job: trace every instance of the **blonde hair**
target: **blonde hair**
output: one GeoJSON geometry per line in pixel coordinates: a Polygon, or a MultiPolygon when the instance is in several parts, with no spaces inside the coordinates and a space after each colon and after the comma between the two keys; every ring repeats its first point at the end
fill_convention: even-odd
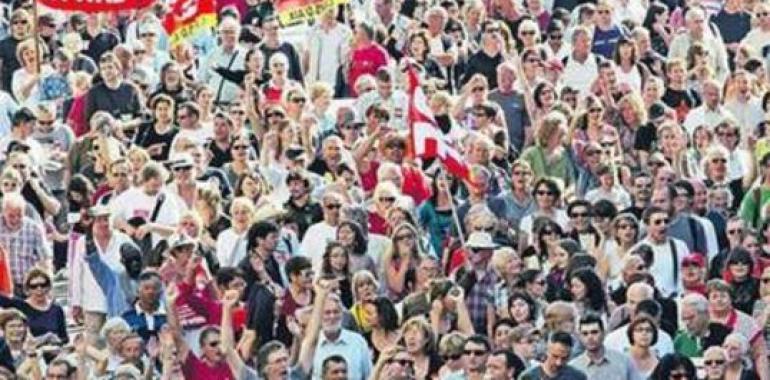
{"type": "Polygon", "coordinates": [[[625,95],[618,101],[618,108],[623,109],[621,108],[625,105],[629,106],[632,110],[634,114],[637,119],[637,123],[641,125],[647,123],[647,110],[645,109],[644,102],[642,98],[638,92],[632,92],[625,95]]]}
{"type": "Polygon", "coordinates": [[[567,121],[563,114],[556,112],[549,112],[542,120],[536,131],[536,144],[541,147],[546,147],[549,137],[558,132],[560,132],[564,135],[567,131],[566,125],[567,121]]]}
{"type": "Polygon", "coordinates": [[[433,330],[430,324],[424,316],[417,316],[411,318],[404,323],[402,327],[402,336],[405,335],[405,331],[415,328],[422,331],[425,339],[425,342],[422,348],[423,353],[427,353],[429,348],[435,347],[435,335],[433,330]]]}
{"type": "Polygon", "coordinates": [[[504,267],[511,261],[519,258],[518,255],[513,248],[509,247],[503,247],[494,251],[490,261],[493,269],[497,272],[498,276],[501,276],[504,271],[504,267]]]}
{"type": "MultiPolygon", "coordinates": [[[[35,50],[35,38],[27,38],[18,44],[16,50],[16,57],[23,67],[24,63],[22,57],[24,50],[35,50]]],[[[46,45],[39,41],[38,40],[39,56],[38,60],[42,62],[42,58],[48,55],[48,49],[46,45]]]]}
{"type": "Polygon", "coordinates": [[[333,96],[333,89],[328,83],[319,81],[314,83],[309,86],[308,91],[308,95],[311,102],[312,102],[323,96],[333,96]]]}
{"type": "Polygon", "coordinates": [[[249,213],[253,217],[255,210],[255,206],[252,200],[246,197],[240,196],[242,197],[236,197],[232,202],[230,206],[230,214],[232,215],[235,209],[240,207],[242,208],[246,208],[249,213]]]}

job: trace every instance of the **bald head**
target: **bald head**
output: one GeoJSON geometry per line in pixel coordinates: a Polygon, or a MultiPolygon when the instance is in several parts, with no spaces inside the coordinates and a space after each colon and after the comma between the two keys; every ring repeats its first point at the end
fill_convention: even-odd
{"type": "Polygon", "coordinates": [[[654,289],[649,284],[642,282],[638,282],[629,286],[626,292],[626,296],[627,300],[626,303],[630,313],[635,315],[636,308],[639,303],[645,300],[652,300],[654,296],[654,289]]]}

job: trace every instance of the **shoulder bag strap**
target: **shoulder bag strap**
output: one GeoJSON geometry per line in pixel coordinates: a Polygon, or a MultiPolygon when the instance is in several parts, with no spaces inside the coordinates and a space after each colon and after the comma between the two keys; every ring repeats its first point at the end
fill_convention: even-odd
{"type": "Polygon", "coordinates": [[[150,222],[155,222],[157,218],[160,211],[161,207],[165,200],[165,195],[166,194],[163,193],[159,194],[155,205],[151,215],[150,222]]]}
{"type": "Polygon", "coordinates": [[[669,242],[672,258],[673,263],[672,267],[674,279],[674,282],[678,284],[679,269],[678,262],[678,253],[676,247],[676,245],[673,239],[669,238],[669,242]]]}

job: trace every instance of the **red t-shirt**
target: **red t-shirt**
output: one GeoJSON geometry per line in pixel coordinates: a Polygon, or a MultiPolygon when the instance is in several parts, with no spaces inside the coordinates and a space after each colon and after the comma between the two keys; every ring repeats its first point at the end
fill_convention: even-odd
{"type": "Polygon", "coordinates": [[[376,43],[371,43],[368,45],[355,49],[352,54],[351,64],[349,69],[348,84],[351,97],[356,97],[355,84],[357,79],[364,74],[369,74],[374,75],[379,68],[388,64],[388,54],[386,50],[376,43]]]}
{"type": "Polygon", "coordinates": [[[212,367],[198,358],[191,351],[187,356],[187,358],[182,368],[183,373],[186,380],[193,380],[197,379],[206,380],[233,380],[235,379],[226,361],[222,360],[216,366],[212,367]]]}
{"type": "Polygon", "coordinates": [[[381,235],[388,236],[388,224],[386,220],[378,214],[369,210],[368,222],[369,220],[369,233],[379,234],[381,235]]]}

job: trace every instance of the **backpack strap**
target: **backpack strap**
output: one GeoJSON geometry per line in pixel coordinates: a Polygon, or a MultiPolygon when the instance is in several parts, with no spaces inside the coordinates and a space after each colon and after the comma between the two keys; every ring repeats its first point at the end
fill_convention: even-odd
{"type": "Polygon", "coordinates": [[[672,258],[673,263],[672,268],[674,280],[674,282],[678,284],[679,274],[678,258],[678,254],[674,240],[674,239],[669,238],[668,240],[669,242],[672,258]]]}

